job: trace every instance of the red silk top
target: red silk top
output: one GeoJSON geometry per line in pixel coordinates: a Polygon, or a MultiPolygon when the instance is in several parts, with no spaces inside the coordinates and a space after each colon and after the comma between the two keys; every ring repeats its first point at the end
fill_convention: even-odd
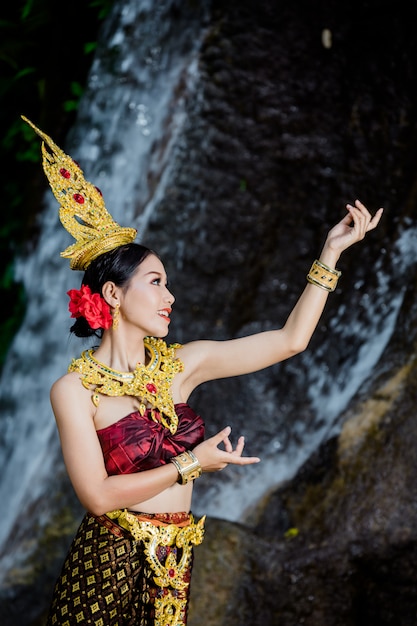
{"type": "Polygon", "coordinates": [[[186,403],[175,404],[175,411],[178,416],[178,427],[176,433],[172,434],[161,423],[153,421],[150,408],[142,415],[137,411],[131,413],[105,428],[96,431],[102,448],[106,468],[108,475],[127,474],[155,468],[165,464],[173,457],[188,449],[192,449],[204,440],[204,423],[201,417],[186,403]]]}

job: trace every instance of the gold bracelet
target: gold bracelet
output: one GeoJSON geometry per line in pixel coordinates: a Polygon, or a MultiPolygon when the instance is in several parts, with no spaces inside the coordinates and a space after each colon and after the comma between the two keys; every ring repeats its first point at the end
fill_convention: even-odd
{"type": "Polygon", "coordinates": [[[317,286],[329,292],[335,291],[340,275],[341,277],[341,271],[331,268],[318,260],[315,260],[307,276],[307,281],[312,284],[317,286]]]}
{"type": "Polygon", "coordinates": [[[187,450],[177,456],[171,458],[170,460],[175,466],[179,475],[177,482],[183,485],[201,476],[202,472],[201,466],[197,458],[191,450],[187,450]]]}

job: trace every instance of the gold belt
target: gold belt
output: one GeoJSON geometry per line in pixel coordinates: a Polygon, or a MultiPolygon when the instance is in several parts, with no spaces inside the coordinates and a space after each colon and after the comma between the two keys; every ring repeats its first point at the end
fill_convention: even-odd
{"type": "Polygon", "coordinates": [[[116,510],[108,513],[107,517],[129,532],[135,540],[143,543],[145,556],[154,573],[154,582],[167,593],[161,598],[155,597],[155,626],[180,626],[185,623],[184,619],[186,611],[187,597],[185,592],[189,585],[188,569],[191,563],[192,551],[192,546],[201,544],[203,540],[205,516],[195,523],[192,514],[188,516],[189,523],[185,525],[178,525],[170,523],[156,523],[146,520],[146,516],[123,510],[116,510]],[[166,557],[163,563],[157,551],[161,547],[172,548],[164,551],[166,557]]]}

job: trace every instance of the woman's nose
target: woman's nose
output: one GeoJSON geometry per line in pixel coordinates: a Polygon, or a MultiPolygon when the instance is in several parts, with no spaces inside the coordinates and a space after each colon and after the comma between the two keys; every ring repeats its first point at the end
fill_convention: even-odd
{"type": "Polygon", "coordinates": [[[167,289],[167,291],[166,298],[165,298],[167,302],[171,305],[175,302],[175,298],[173,294],[167,289]]]}

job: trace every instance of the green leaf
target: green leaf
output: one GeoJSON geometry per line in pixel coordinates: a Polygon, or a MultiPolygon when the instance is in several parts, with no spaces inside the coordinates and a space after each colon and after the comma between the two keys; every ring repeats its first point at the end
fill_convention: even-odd
{"type": "Polygon", "coordinates": [[[26,20],[30,14],[32,10],[34,2],[34,0],[26,0],[21,12],[21,18],[22,20],[26,20]]]}
{"type": "Polygon", "coordinates": [[[83,94],[84,93],[84,89],[82,85],[78,82],[73,81],[72,83],[71,81],[71,91],[72,95],[76,96],[80,98],[83,94]]]}
{"type": "Polygon", "coordinates": [[[299,534],[299,529],[297,528],[290,528],[284,533],[284,537],[287,539],[291,539],[297,537],[299,534]]]}
{"type": "Polygon", "coordinates": [[[84,44],[84,53],[87,55],[93,52],[97,49],[97,42],[88,42],[84,44]]]}

